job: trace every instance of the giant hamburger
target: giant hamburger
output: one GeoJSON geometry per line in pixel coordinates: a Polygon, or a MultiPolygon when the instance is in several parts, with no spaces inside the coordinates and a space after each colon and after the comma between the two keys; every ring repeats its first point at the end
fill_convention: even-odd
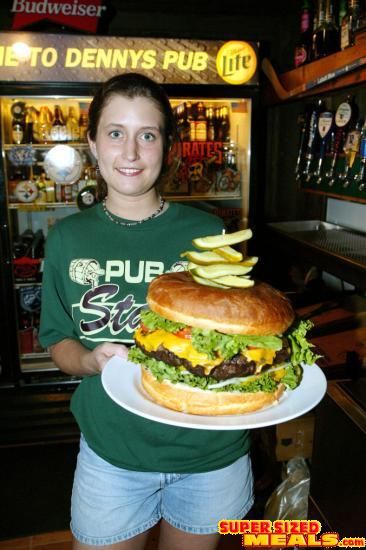
{"type": "Polygon", "coordinates": [[[202,415],[217,415],[240,414],[255,411],[276,403],[285,390],[294,388],[300,383],[302,374],[301,361],[312,363],[315,358],[305,337],[310,322],[294,323],[295,315],[292,307],[286,296],[266,283],[258,282],[247,288],[224,288],[202,285],[195,281],[190,272],[164,273],[150,283],[147,298],[148,308],[141,313],[141,323],[135,334],[135,345],[130,351],[129,358],[142,367],[142,385],[151,398],[162,406],[178,411],[202,415]]]}

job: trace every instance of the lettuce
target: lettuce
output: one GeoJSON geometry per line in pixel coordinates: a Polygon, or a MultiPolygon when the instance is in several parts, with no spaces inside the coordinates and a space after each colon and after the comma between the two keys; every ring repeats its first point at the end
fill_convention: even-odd
{"type": "Polygon", "coordinates": [[[291,363],[294,365],[299,365],[303,363],[311,365],[322,356],[313,352],[312,349],[314,345],[307,341],[306,336],[307,332],[313,327],[313,323],[308,320],[302,320],[295,324],[287,335],[290,342],[291,348],[291,363]]]}
{"type": "MultiPolygon", "coordinates": [[[[276,336],[230,335],[224,334],[214,330],[196,328],[192,328],[192,346],[198,351],[206,354],[209,358],[213,359],[219,355],[225,360],[230,359],[249,346],[277,350],[282,349],[282,339],[276,336]]],[[[153,330],[162,329],[172,333],[176,332],[188,325],[171,321],[149,310],[145,310],[141,312],[141,319],[143,323],[148,329],[153,330]]]]}
{"type": "Polygon", "coordinates": [[[219,355],[225,360],[230,359],[244,350],[249,346],[277,350],[282,349],[282,340],[280,337],[272,336],[234,335],[228,335],[213,330],[192,328],[192,346],[198,351],[207,354],[209,358],[213,359],[219,355]]]}
{"type": "Polygon", "coordinates": [[[152,330],[163,329],[167,331],[172,333],[176,332],[180,330],[186,326],[184,323],[180,323],[169,320],[157,314],[150,310],[146,309],[141,311],[141,321],[148,329],[152,330]]]}
{"type": "Polygon", "coordinates": [[[149,357],[143,353],[143,351],[136,347],[132,347],[129,351],[128,357],[132,362],[144,365],[157,379],[160,382],[167,380],[173,383],[184,383],[190,386],[205,389],[208,385],[217,382],[213,377],[203,377],[197,376],[181,368],[174,367],[156,359],[149,357]]]}
{"type": "MultiPolygon", "coordinates": [[[[163,362],[147,356],[137,347],[130,348],[128,358],[135,363],[142,364],[156,377],[159,382],[167,380],[173,383],[183,383],[195,388],[205,389],[210,385],[218,382],[211,376],[204,377],[195,375],[182,368],[173,367],[168,365],[163,362]]],[[[257,391],[273,392],[278,387],[278,383],[271,374],[272,373],[265,373],[254,378],[250,375],[250,380],[235,384],[231,384],[218,388],[214,388],[208,391],[223,392],[227,391],[231,392],[235,391],[244,392],[259,392],[257,391]]],[[[293,389],[300,383],[302,372],[301,367],[294,367],[290,365],[285,368],[285,374],[281,379],[281,383],[284,383],[286,387],[293,389]]]]}

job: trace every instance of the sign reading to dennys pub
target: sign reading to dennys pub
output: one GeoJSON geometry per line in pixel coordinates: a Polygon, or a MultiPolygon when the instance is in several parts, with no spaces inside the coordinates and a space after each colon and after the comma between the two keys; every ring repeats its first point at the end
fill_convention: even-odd
{"type": "Polygon", "coordinates": [[[258,83],[257,43],[241,41],[203,41],[197,40],[112,37],[103,36],[6,32],[0,34],[0,80],[19,82],[102,82],[114,75],[131,71],[144,74],[161,83],[178,84],[213,84],[254,85],[258,83]]]}

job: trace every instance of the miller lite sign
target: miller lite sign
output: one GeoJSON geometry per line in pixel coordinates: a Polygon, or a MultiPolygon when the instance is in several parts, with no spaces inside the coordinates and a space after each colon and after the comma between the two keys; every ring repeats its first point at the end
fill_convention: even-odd
{"type": "Polygon", "coordinates": [[[89,32],[96,32],[99,20],[107,8],[102,4],[102,0],[13,0],[11,11],[14,15],[12,28],[18,30],[31,25],[45,19],[63,25],[83,30],[89,32]]]}

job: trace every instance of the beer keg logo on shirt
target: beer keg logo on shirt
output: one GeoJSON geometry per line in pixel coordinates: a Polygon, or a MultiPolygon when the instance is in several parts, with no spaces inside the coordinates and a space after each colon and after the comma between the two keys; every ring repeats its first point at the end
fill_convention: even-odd
{"type": "Polygon", "coordinates": [[[238,85],[243,84],[251,79],[255,74],[257,67],[257,59],[256,54],[253,48],[249,43],[241,41],[229,41],[222,46],[218,52],[216,60],[216,64],[218,73],[221,78],[230,84],[238,85]]]}
{"type": "Polygon", "coordinates": [[[122,342],[133,342],[132,335],[139,323],[141,309],[146,308],[146,299],[142,304],[138,296],[142,293],[133,291],[133,285],[148,284],[157,276],[170,271],[185,271],[187,261],[177,260],[167,270],[163,261],[146,260],[135,263],[128,260],[117,259],[109,260],[102,266],[100,262],[93,258],[74,258],[69,265],[69,277],[72,282],[88,289],[80,289],[78,297],[72,305],[72,317],[80,332],[80,339],[96,342],[109,341],[115,342],[122,335],[122,342]]]}

